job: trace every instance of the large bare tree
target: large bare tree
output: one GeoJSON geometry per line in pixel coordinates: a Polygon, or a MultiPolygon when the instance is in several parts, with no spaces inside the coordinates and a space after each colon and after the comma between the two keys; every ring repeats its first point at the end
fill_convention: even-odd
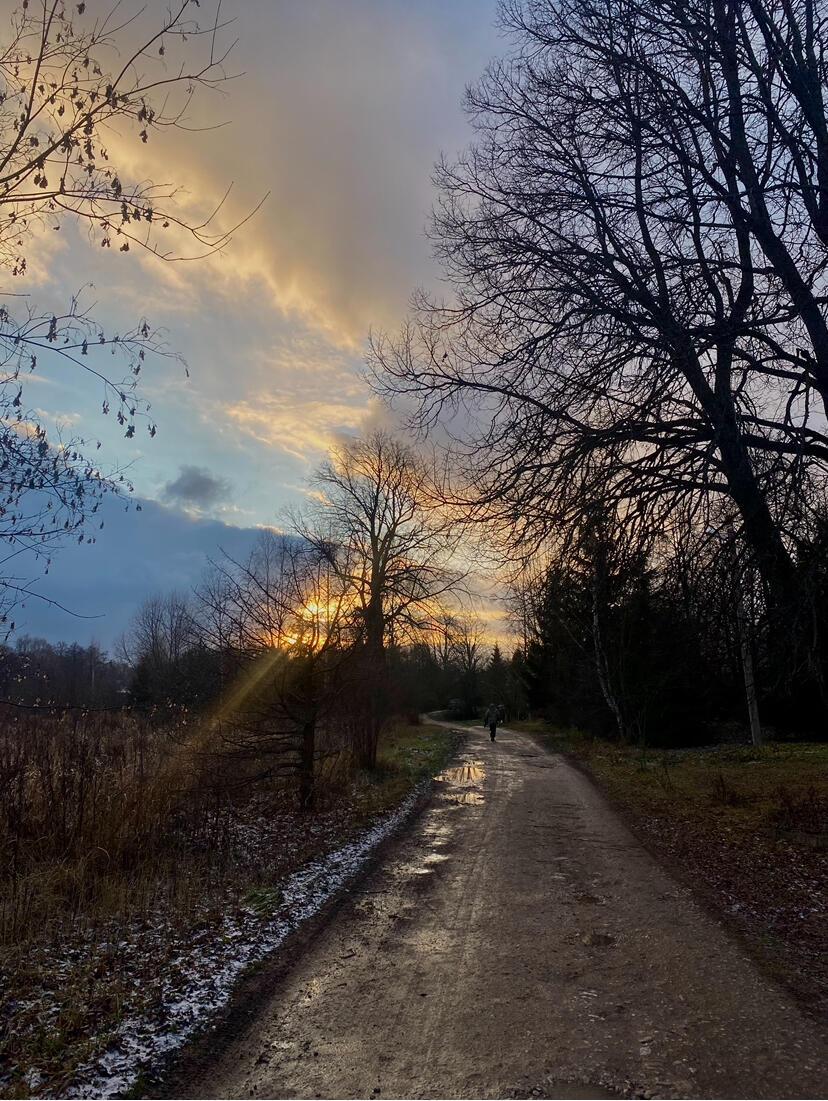
{"type": "Polygon", "coordinates": [[[723,500],[757,564],[780,623],[804,607],[795,546],[827,470],[824,281],[825,120],[821,92],[827,36],[823,3],[734,0],[509,0],[501,11],[518,44],[509,60],[493,64],[467,100],[478,140],[459,160],[438,166],[442,198],[435,217],[435,243],[456,293],[449,303],[420,297],[416,318],[398,340],[377,339],[373,357],[382,390],[418,397],[420,426],[448,413],[467,420],[466,444],[454,453],[472,509],[510,533],[513,547],[530,547],[578,520],[587,503],[625,515],[644,511],[665,527],[676,509],[696,511],[699,525],[723,500]]]}
{"type": "Polygon", "coordinates": [[[363,763],[371,768],[375,764],[379,733],[388,710],[386,647],[420,635],[439,612],[439,599],[460,584],[464,573],[451,565],[451,555],[457,539],[446,516],[433,508],[425,466],[410,448],[385,431],[377,431],[364,438],[352,440],[334,448],[317,474],[318,503],[307,513],[293,518],[296,534],[326,557],[350,595],[353,620],[364,652],[364,688],[367,698],[365,738],[361,753],[363,763]]]}

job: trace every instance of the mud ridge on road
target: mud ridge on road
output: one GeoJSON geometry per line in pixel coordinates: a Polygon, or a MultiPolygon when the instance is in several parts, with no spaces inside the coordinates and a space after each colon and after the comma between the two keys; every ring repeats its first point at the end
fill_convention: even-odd
{"type": "Polygon", "coordinates": [[[585,776],[525,735],[503,731],[494,745],[473,730],[454,768],[446,770],[424,812],[386,852],[385,859],[295,946],[289,961],[264,971],[252,1001],[236,1003],[235,1020],[218,1042],[206,1042],[171,1084],[177,1096],[204,1097],[699,1097],[820,1097],[828,1080],[826,1036],[779,988],[765,978],[732,939],[640,845],[585,776]]]}

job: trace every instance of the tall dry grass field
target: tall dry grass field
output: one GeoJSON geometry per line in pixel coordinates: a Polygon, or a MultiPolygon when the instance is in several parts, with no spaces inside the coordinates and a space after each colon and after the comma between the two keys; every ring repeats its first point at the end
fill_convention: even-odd
{"type": "Polygon", "coordinates": [[[209,767],[196,733],[181,722],[159,728],[127,713],[92,715],[51,715],[8,708],[0,719],[0,943],[7,944],[42,935],[47,927],[82,914],[90,919],[115,912],[139,912],[158,899],[159,890],[169,898],[187,895],[225,850],[221,842],[234,808],[227,787],[209,767]]]}

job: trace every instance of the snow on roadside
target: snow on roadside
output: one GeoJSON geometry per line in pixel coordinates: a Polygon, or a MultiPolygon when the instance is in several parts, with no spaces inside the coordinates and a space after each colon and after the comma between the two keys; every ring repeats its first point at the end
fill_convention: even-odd
{"type": "Polygon", "coordinates": [[[425,781],[417,786],[396,809],[383,816],[355,839],[302,867],[279,884],[281,898],[273,914],[266,917],[247,908],[225,918],[207,942],[183,946],[177,958],[164,965],[182,979],[166,992],[156,1012],[126,1018],[119,1026],[109,1049],[77,1070],[73,1084],[60,1095],[69,1098],[106,1098],[120,1096],[132,1087],[141,1073],[151,1069],[208,1025],[212,1017],[227,1004],[239,979],[250,966],[261,961],[280,947],[289,934],[317,912],[363,868],[378,845],[393,834],[410,815],[431,781],[425,781]]]}

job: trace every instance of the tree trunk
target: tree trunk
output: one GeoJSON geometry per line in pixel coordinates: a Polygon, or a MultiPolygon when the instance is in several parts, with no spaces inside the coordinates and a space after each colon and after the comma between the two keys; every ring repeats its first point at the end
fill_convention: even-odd
{"type": "Polygon", "coordinates": [[[771,513],[764,495],[756,480],[744,443],[739,436],[737,425],[725,423],[719,430],[719,450],[731,495],[742,519],[745,541],[752,551],[759,571],[768,589],[773,613],[782,617],[781,621],[790,621],[790,614],[797,606],[798,589],[795,565],[785,545],[778,527],[771,513]]]}
{"type": "Polygon", "coordinates": [[[599,586],[597,570],[593,573],[592,592],[592,633],[597,677],[601,691],[607,704],[615,719],[619,735],[622,741],[626,741],[626,726],[620,704],[613,690],[609,670],[609,665],[604,647],[600,622],[599,603],[599,586]]]}
{"type": "Polygon", "coordinates": [[[304,811],[312,810],[315,798],[314,779],[315,745],[315,719],[310,719],[302,725],[300,750],[299,793],[300,808],[304,811]]]}
{"type": "Polygon", "coordinates": [[[736,615],[749,718],[752,743],[757,746],[763,744],[763,738],[759,715],[751,642],[748,632],[743,600],[740,584],[737,578],[736,609],[736,615]]]}
{"type": "Polygon", "coordinates": [[[363,768],[372,769],[376,768],[378,746],[381,729],[386,717],[387,706],[386,691],[386,656],[384,643],[385,626],[381,595],[375,593],[366,611],[366,643],[365,650],[366,666],[364,672],[367,700],[366,728],[362,740],[360,756],[360,764],[363,768]]]}

